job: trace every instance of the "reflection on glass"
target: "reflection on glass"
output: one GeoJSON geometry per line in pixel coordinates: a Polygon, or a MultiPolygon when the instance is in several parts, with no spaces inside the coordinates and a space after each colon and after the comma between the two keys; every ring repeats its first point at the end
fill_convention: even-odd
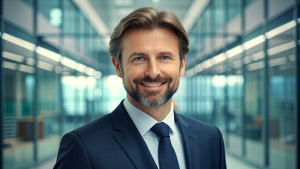
{"type": "Polygon", "coordinates": [[[211,84],[213,88],[213,104],[212,119],[211,117],[213,124],[214,124],[219,127],[221,131],[225,131],[225,126],[224,122],[225,116],[224,112],[225,100],[225,92],[226,80],[226,76],[222,75],[216,75],[212,77],[212,84],[211,84]]]}
{"type": "Polygon", "coordinates": [[[34,78],[33,75],[29,74],[16,70],[4,69],[4,93],[3,97],[4,103],[4,109],[3,113],[4,117],[4,129],[3,133],[4,135],[4,169],[9,169],[19,167],[28,163],[33,162],[33,129],[32,106],[32,102],[34,78]]]}
{"type": "Polygon", "coordinates": [[[269,40],[269,49],[278,52],[271,52],[268,58],[269,66],[269,81],[270,85],[269,94],[269,128],[270,150],[270,165],[272,169],[279,169],[283,168],[296,169],[296,131],[295,98],[295,62],[296,58],[293,46],[290,45],[284,48],[280,47],[285,44],[289,44],[293,43],[294,30],[290,29],[275,37],[269,40]]]}
{"type": "Polygon", "coordinates": [[[38,75],[39,87],[38,91],[39,97],[38,95],[39,100],[38,113],[38,130],[41,135],[38,141],[38,157],[40,160],[54,156],[57,153],[60,139],[59,134],[59,122],[58,118],[59,110],[59,96],[58,83],[59,81],[58,76],[55,72],[39,69],[38,75]]]}
{"type": "Polygon", "coordinates": [[[241,140],[242,132],[242,107],[243,97],[244,77],[241,75],[242,71],[242,56],[243,55],[239,54],[235,56],[230,58],[229,58],[227,62],[228,66],[227,73],[227,80],[226,78],[227,84],[227,122],[227,133],[228,139],[227,139],[229,148],[228,150],[233,153],[240,156],[242,155],[242,138],[241,140]]]}
{"type": "Polygon", "coordinates": [[[242,98],[243,77],[240,75],[229,75],[227,80],[228,88],[228,113],[229,123],[228,125],[230,134],[231,133],[235,133],[233,134],[241,135],[241,113],[242,109],[241,108],[242,102],[241,104],[242,98]]]}
{"type": "Polygon", "coordinates": [[[245,118],[246,152],[246,158],[251,161],[257,163],[261,165],[263,164],[264,156],[263,142],[262,133],[262,129],[263,123],[262,125],[263,111],[263,96],[263,82],[264,84],[263,75],[263,71],[264,65],[263,60],[264,56],[262,50],[263,52],[263,44],[260,44],[250,49],[245,51],[246,56],[245,57],[245,65],[246,69],[245,82],[245,118]]]}

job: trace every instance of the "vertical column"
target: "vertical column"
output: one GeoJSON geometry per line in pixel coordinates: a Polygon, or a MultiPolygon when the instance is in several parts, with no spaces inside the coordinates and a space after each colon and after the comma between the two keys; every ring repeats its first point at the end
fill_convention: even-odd
{"type": "MultiPolygon", "coordinates": [[[[35,62],[34,66],[35,72],[34,76],[35,78],[34,95],[33,98],[33,135],[34,153],[34,162],[37,162],[38,160],[38,135],[39,131],[38,120],[37,115],[38,117],[38,89],[39,85],[38,74],[38,66],[37,68],[38,56],[36,50],[34,50],[34,58],[35,62]]],[[[39,41],[38,36],[38,32],[37,34],[38,29],[37,25],[38,13],[38,0],[33,0],[33,29],[34,33],[33,34],[35,45],[38,46],[39,41]]]]}
{"type": "MultiPolygon", "coordinates": [[[[212,113],[210,117],[212,118],[208,119],[206,120],[210,120],[208,122],[214,125],[216,125],[216,119],[217,109],[216,111],[217,105],[216,94],[215,89],[216,91],[215,87],[213,83],[213,74],[210,70],[206,76],[205,81],[205,91],[209,91],[211,92],[206,92],[205,98],[206,102],[204,103],[212,102],[213,106],[212,113]]],[[[206,111],[210,108],[208,107],[206,103],[205,106],[206,111]]]]}
{"type": "Polygon", "coordinates": [[[91,111],[92,113],[91,106],[92,102],[93,101],[89,100],[88,96],[88,92],[89,88],[87,86],[87,81],[88,83],[87,77],[89,76],[85,76],[85,79],[84,80],[86,85],[85,86],[84,93],[84,97],[83,95],[85,102],[84,100],[85,108],[85,114],[83,115],[84,119],[83,118],[84,123],[88,123],[90,121],[91,117],[91,111]]]}
{"type": "Polygon", "coordinates": [[[190,100],[189,96],[190,94],[190,90],[188,89],[190,89],[189,85],[190,83],[189,82],[191,77],[190,77],[186,79],[186,99],[185,100],[187,101],[186,104],[187,107],[186,112],[187,110],[186,114],[188,115],[190,112],[190,100]]]}
{"type": "Polygon", "coordinates": [[[3,83],[4,79],[3,74],[3,61],[2,52],[3,48],[2,41],[3,41],[1,36],[4,30],[3,27],[3,23],[2,19],[3,13],[3,7],[4,3],[3,0],[0,0],[0,33],[1,31],[0,38],[0,73],[0,113],[0,147],[1,145],[0,152],[0,168],[3,168],[4,164],[3,163],[3,144],[4,146],[3,127],[4,122],[3,117],[3,83]]]}
{"type": "Polygon", "coordinates": [[[195,117],[199,118],[198,117],[204,112],[200,109],[202,108],[201,105],[201,87],[202,89],[201,83],[201,79],[200,75],[196,75],[196,91],[194,91],[196,95],[195,97],[196,101],[195,99],[196,104],[195,102],[196,105],[195,110],[196,108],[195,117]]]}
{"type": "Polygon", "coordinates": [[[105,106],[107,106],[107,103],[104,103],[105,99],[106,100],[104,96],[105,92],[104,94],[105,89],[104,91],[105,87],[104,89],[104,82],[105,84],[104,80],[106,79],[104,76],[103,74],[100,80],[101,90],[101,101],[100,99],[101,104],[101,108],[99,108],[101,111],[101,115],[104,115],[102,114],[107,113],[105,112],[106,108],[105,106]]]}
{"type": "Polygon", "coordinates": [[[199,108],[199,92],[200,94],[199,89],[200,91],[199,87],[200,88],[199,76],[195,76],[195,87],[194,91],[195,95],[195,101],[194,99],[195,105],[195,115],[196,117],[199,116],[200,111],[199,108]]]}
{"type": "MultiPolygon", "coordinates": [[[[81,48],[80,43],[81,41],[80,32],[81,34],[80,29],[81,27],[79,23],[81,20],[80,16],[76,21],[76,9],[73,14],[74,15],[73,22],[73,26],[75,27],[74,32],[75,30],[74,39],[80,39],[77,41],[79,42],[74,45],[75,48],[74,51],[81,52],[81,48]]],[[[79,123],[78,114],[79,108],[78,104],[79,106],[78,96],[79,96],[77,88],[77,86],[76,84],[73,90],[74,94],[73,102],[74,100],[74,114],[72,115],[73,120],[74,121],[70,122],[74,124],[70,124],[74,127],[72,128],[77,128],[79,123]]],[[[79,77],[77,77],[77,72],[74,71],[72,74],[72,75],[74,78],[74,79],[79,77]]],[[[82,62],[81,58],[80,56],[80,61],[82,62]]],[[[70,3],[72,2],[71,0],[70,3]]],[[[75,79],[77,80],[79,79],[75,79]]],[[[75,7],[75,4],[74,5],[75,7]]]]}
{"type": "MultiPolygon", "coordinates": [[[[78,52],[79,52],[81,56],[80,57],[80,61],[83,62],[83,60],[82,56],[84,55],[82,49],[81,42],[83,37],[82,36],[81,27],[83,26],[80,26],[85,24],[80,22],[82,21],[81,17],[77,18],[78,17],[77,13],[79,9],[75,9],[77,10],[74,10],[74,18],[73,18],[75,29],[75,39],[79,39],[79,43],[75,44],[76,49],[73,49],[78,52]]],[[[79,104],[80,100],[79,95],[79,90],[77,86],[74,89],[74,100],[75,106],[74,111],[75,109],[74,118],[74,124],[73,124],[76,129],[79,125],[81,120],[79,114],[80,108],[79,104]]],[[[77,80],[79,73],[76,71],[75,70],[72,74],[77,80]]],[[[81,78],[80,80],[82,80],[81,78]]],[[[75,7],[75,4],[74,5],[75,7]]]]}
{"type": "MultiPolygon", "coordinates": [[[[243,66],[242,67],[242,74],[244,78],[243,89],[242,107],[241,124],[242,143],[242,157],[244,158],[246,154],[246,131],[245,127],[246,123],[246,108],[245,104],[246,100],[245,98],[246,90],[245,84],[246,80],[246,66],[244,63],[245,51],[242,52],[241,60],[243,66]]],[[[243,43],[243,39],[245,30],[245,4],[246,4],[245,0],[242,0],[241,3],[240,9],[241,11],[241,43],[243,43]]]]}
{"type": "MultiPolygon", "coordinates": [[[[63,91],[62,80],[62,75],[61,71],[58,75],[59,83],[58,81],[59,93],[59,135],[63,136],[62,135],[64,131],[64,117],[65,113],[64,108],[63,91]]],[[[60,35],[59,39],[60,43],[60,54],[62,55],[65,53],[62,50],[63,45],[64,47],[64,36],[65,32],[64,29],[65,19],[65,15],[64,0],[60,0],[59,2],[59,6],[62,12],[62,21],[60,27],[61,32],[60,35]]],[[[59,66],[61,67],[63,66],[60,62],[59,66]]]]}
{"type": "Polygon", "coordinates": [[[192,78],[194,77],[190,77],[187,82],[188,82],[188,86],[187,84],[188,88],[188,93],[187,98],[188,96],[188,115],[191,116],[192,116],[192,109],[193,111],[192,107],[193,103],[192,105],[192,78]]]}
{"type": "MultiPolygon", "coordinates": [[[[228,59],[227,59],[224,61],[225,69],[225,73],[224,73],[226,80],[226,85],[224,90],[225,96],[225,101],[224,105],[225,105],[224,109],[225,115],[225,142],[226,146],[229,146],[229,115],[228,106],[229,102],[228,92],[228,73],[229,75],[228,67],[229,67],[228,63],[228,59]]],[[[229,15],[228,8],[229,10],[228,0],[225,0],[224,3],[224,8],[223,6],[224,12],[224,32],[225,34],[223,35],[224,45],[225,46],[223,51],[227,58],[227,56],[226,52],[228,49],[228,41],[227,43],[228,35],[228,30],[226,24],[228,23],[229,19],[229,15]]]]}
{"type": "MultiPolygon", "coordinates": [[[[216,37],[215,20],[215,13],[214,15],[215,7],[215,3],[217,2],[213,2],[210,6],[212,12],[211,13],[211,18],[210,18],[212,21],[210,26],[210,30],[214,30],[211,32],[213,33],[209,35],[212,40],[210,45],[211,45],[213,49],[212,49],[211,53],[216,53],[215,48],[215,43],[213,39],[216,37]]],[[[224,112],[218,112],[215,108],[211,116],[211,123],[215,125],[219,125],[219,124],[216,123],[218,122],[217,119],[218,117],[222,117],[222,113],[224,112]]],[[[213,70],[213,65],[210,69],[211,78],[213,76],[219,75],[218,74],[217,72],[213,70]]],[[[218,104],[216,100],[217,99],[216,94],[216,92],[214,92],[214,107],[218,104]]],[[[209,84],[212,86],[213,83],[211,83],[209,84]]],[[[222,127],[221,124],[220,125],[220,127],[222,127]]]]}
{"type": "MultiPolygon", "coordinates": [[[[270,166],[269,165],[269,79],[268,81],[269,75],[268,55],[267,51],[268,47],[268,40],[265,40],[264,45],[264,51],[265,55],[264,59],[263,86],[263,113],[263,119],[262,133],[264,149],[264,167],[270,166]]],[[[264,35],[267,31],[267,27],[268,19],[267,21],[268,15],[268,0],[264,0],[263,13],[264,11],[264,23],[262,32],[264,35]]]]}
{"type": "MultiPolygon", "coordinates": [[[[74,90],[74,97],[73,99],[75,108],[74,109],[75,113],[74,111],[73,118],[73,125],[72,123],[73,128],[77,128],[79,126],[80,122],[79,111],[80,111],[79,102],[80,101],[79,98],[79,90],[77,86],[76,84],[73,90],[74,90]]],[[[78,77],[77,73],[72,73],[72,76],[74,76],[74,78],[78,78],[78,77]]],[[[78,79],[75,80],[78,81],[78,79]]],[[[82,80],[81,78],[80,80],[82,80]]],[[[82,83],[81,81],[80,83],[82,83]]]]}
{"type": "Polygon", "coordinates": [[[198,106],[199,94],[198,96],[199,86],[200,86],[199,83],[198,78],[199,80],[199,76],[195,75],[197,76],[192,77],[194,78],[193,83],[193,88],[192,92],[194,95],[193,103],[194,103],[193,117],[196,118],[194,117],[198,118],[199,116],[200,111],[199,110],[198,106]]]}
{"type": "Polygon", "coordinates": [[[225,76],[225,80],[224,95],[224,114],[225,130],[225,134],[227,143],[228,145],[228,140],[229,142],[227,135],[228,137],[229,129],[229,115],[228,106],[229,102],[228,99],[229,101],[228,96],[228,72],[226,72],[224,76],[225,76]]]}
{"type": "Polygon", "coordinates": [[[191,114],[192,112],[191,116],[194,118],[196,114],[195,111],[196,113],[195,104],[196,104],[195,101],[196,100],[195,97],[195,80],[196,76],[193,76],[191,79],[191,87],[190,85],[191,93],[191,114]]]}
{"type": "MultiPolygon", "coordinates": [[[[300,117],[299,110],[300,112],[299,106],[300,105],[296,103],[299,103],[300,97],[300,66],[300,54],[299,56],[300,50],[298,41],[300,38],[300,32],[299,34],[300,27],[298,21],[297,22],[299,15],[299,1],[297,0],[295,0],[294,11],[294,19],[297,24],[296,23],[295,32],[295,41],[296,45],[295,49],[296,57],[296,69],[295,76],[296,80],[295,81],[296,85],[295,85],[296,87],[295,92],[296,90],[295,107],[296,127],[296,159],[299,159],[300,153],[300,117]]],[[[300,166],[300,160],[296,160],[296,168],[299,168],[300,166]]]]}
{"type": "Polygon", "coordinates": [[[193,91],[192,93],[193,87],[193,80],[194,76],[190,78],[189,79],[189,114],[192,118],[193,114],[193,91]]]}

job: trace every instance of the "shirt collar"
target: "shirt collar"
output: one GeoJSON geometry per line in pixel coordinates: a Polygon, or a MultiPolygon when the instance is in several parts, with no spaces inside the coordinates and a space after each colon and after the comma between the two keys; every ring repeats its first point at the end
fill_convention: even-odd
{"type": "MultiPolygon", "coordinates": [[[[126,97],[123,103],[125,108],[132,120],[136,126],[141,135],[144,136],[158,121],[146,113],[132,105],[126,97]]],[[[174,134],[173,133],[175,130],[174,114],[173,107],[173,102],[171,105],[171,108],[168,114],[161,122],[163,122],[167,124],[171,129],[170,134],[174,134]]]]}

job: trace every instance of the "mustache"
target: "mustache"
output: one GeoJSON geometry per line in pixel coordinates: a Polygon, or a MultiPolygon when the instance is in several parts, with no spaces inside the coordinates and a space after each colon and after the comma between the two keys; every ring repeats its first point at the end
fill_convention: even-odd
{"type": "Polygon", "coordinates": [[[137,79],[134,80],[135,83],[151,82],[156,82],[160,83],[169,82],[171,81],[171,78],[163,77],[158,76],[154,78],[152,78],[149,76],[145,76],[145,77],[137,79]]]}

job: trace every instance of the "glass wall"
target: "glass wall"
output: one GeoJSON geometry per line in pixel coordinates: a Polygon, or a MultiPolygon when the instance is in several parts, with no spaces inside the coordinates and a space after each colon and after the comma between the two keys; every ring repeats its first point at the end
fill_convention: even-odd
{"type": "Polygon", "coordinates": [[[286,168],[297,169],[297,139],[296,128],[299,127],[297,107],[297,97],[296,92],[299,88],[296,72],[297,66],[296,62],[298,57],[296,52],[298,42],[296,38],[297,32],[296,28],[299,23],[297,13],[298,2],[290,0],[285,2],[269,0],[221,1],[214,0],[207,8],[197,21],[190,34],[192,40],[199,43],[193,43],[191,55],[197,57],[198,62],[187,65],[186,77],[187,85],[186,90],[188,94],[186,98],[192,102],[186,104],[193,108],[191,116],[215,125],[223,131],[227,152],[259,168],[279,169],[286,168]],[[223,19],[227,22],[223,25],[215,21],[214,16],[220,16],[219,4],[224,6],[223,19]],[[206,104],[201,104],[207,100],[212,99],[212,112],[205,111],[206,104]],[[210,118],[201,115],[209,113],[210,118]],[[208,20],[215,23],[203,22],[208,20]],[[209,78],[212,83],[207,83],[209,78]],[[215,37],[215,43],[211,42],[215,37]],[[209,91],[209,95],[205,94],[209,91]]]}
{"type": "Polygon", "coordinates": [[[246,147],[246,158],[250,161],[263,165],[264,155],[263,142],[263,138],[262,134],[263,130],[262,120],[263,122],[263,112],[264,108],[263,102],[264,96],[264,90],[263,86],[264,80],[263,72],[264,64],[263,60],[264,56],[264,43],[255,46],[255,47],[245,50],[244,65],[245,63],[245,125],[246,147]]]}
{"type": "MultiPolygon", "coordinates": [[[[272,35],[269,34],[267,51],[268,55],[268,72],[269,70],[268,79],[270,88],[268,92],[269,94],[269,128],[270,150],[270,166],[275,169],[284,168],[296,168],[295,164],[296,162],[296,112],[295,89],[296,85],[295,74],[296,65],[295,60],[296,60],[295,45],[295,27],[283,29],[272,35]]],[[[282,25],[278,28],[284,28],[285,25],[295,25],[293,18],[292,10],[279,18],[273,21],[269,24],[271,29],[276,25],[282,25]]]]}
{"type": "Polygon", "coordinates": [[[59,135],[59,115],[60,111],[59,94],[59,81],[60,83],[59,75],[55,72],[42,69],[38,69],[38,80],[39,84],[38,91],[39,104],[38,109],[38,134],[39,132],[38,141],[38,159],[43,159],[51,157],[57,152],[56,146],[59,145],[60,138],[59,135]]]}
{"type": "MultiPolygon", "coordinates": [[[[258,168],[271,169],[296,169],[299,151],[299,120],[298,104],[299,82],[298,52],[299,44],[299,19],[299,2],[295,0],[212,0],[197,19],[189,32],[190,52],[187,58],[185,75],[180,80],[179,88],[173,99],[176,112],[187,115],[218,127],[222,131],[226,147],[226,152],[258,168]]],[[[100,116],[111,112],[126,95],[121,78],[111,73],[114,69],[103,40],[71,0],[55,0],[51,1],[37,0],[38,4],[34,10],[34,0],[2,0],[4,20],[1,17],[1,51],[2,93],[3,141],[3,169],[28,168],[42,161],[56,156],[62,134],[82,125],[100,116]],[[38,14],[35,23],[34,16],[35,9],[38,14]]]]}
{"type": "Polygon", "coordinates": [[[34,109],[33,105],[34,99],[34,91],[36,78],[35,75],[35,68],[31,65],[25,63],[33,60],[33,52],[27,48],[21,47],[17,40],[13,38],[18,36],[27,41],[29,46],[33,39],[31,35],[16,28],[11,25],[6,24],[2,34],[3,42],[3,49],[2,53],[3,61],[2,65],[3,73],[3,82],[1,78],[3,85],[3,104],[2,113],[3,119],[4,155],[4,168],[15,168],[34,162],[34,142],[33,113],[34,109]]]}
{"type": "Polygon", "coordinates": [[[60,0],[50,1],[38,0],[36,9],[32,0],[3,0],[3,15],[5,19],[1,19],[1,59],[1,63],[3,91],[1,91],[3,100],[1,114],[3,118],[3,140],[4,144],[3,151],[3,169],[29,168],[40,162],[56,156],[62,134],[82,125],[103,114],[104,109],[102,104],[104,92],[102,73],[106,68],[99,58],[99,47],[101,39],[91,25],[78,10],[70,0],[60,0]],[[34,15],[35,9],[37,13],[35,22],[34,15]],[[98,51],[94,51],[97,45],[98,51]]]}

